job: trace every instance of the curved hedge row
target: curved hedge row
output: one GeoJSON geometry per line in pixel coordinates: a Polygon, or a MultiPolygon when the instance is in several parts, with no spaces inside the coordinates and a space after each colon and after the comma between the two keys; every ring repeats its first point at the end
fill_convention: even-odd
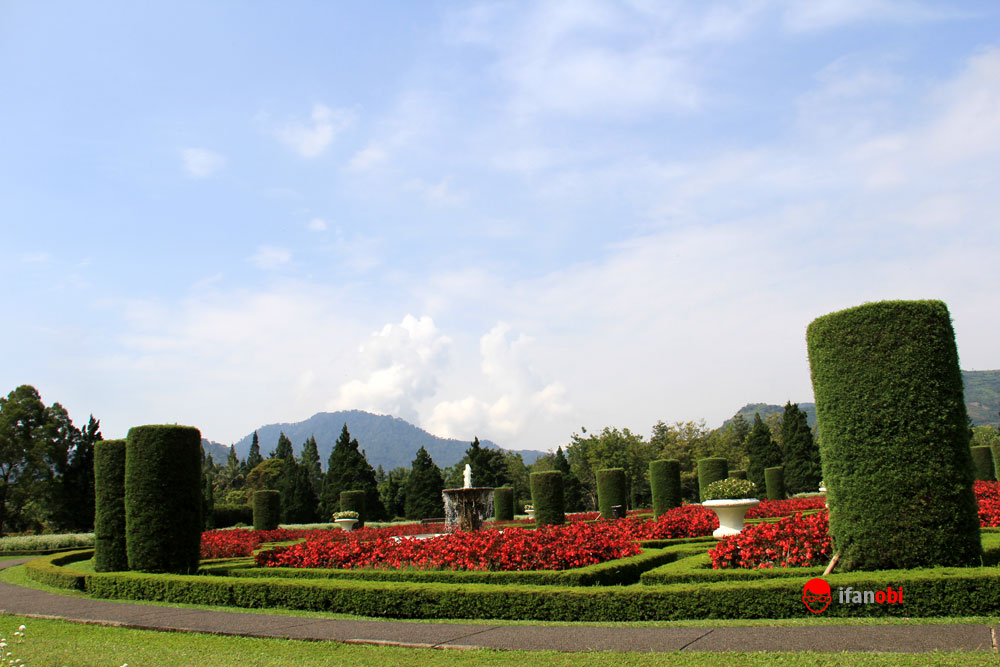
{"type": "Polygon", "coordinates": [[[94,446],[95,541],[94,569],[98,572],[122,571],[128,569],[128,560],[126,542],[125,477],[126,443],[125,439],[97,441],[94,446]]]}

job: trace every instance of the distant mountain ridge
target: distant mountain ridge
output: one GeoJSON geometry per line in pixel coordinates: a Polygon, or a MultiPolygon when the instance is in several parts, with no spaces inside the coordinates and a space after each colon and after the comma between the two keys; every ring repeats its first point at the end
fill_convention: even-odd
{"type": "MultiPolygon", "coordinates": [[[[321,412],[301,422],[269,424],[256,429],[261,453],[265,458],[276,448],[279,435],[283,432],[292,442],[295,455],[299,455],[306,440],[311,436],[316,438],[319,454],[324,468],[334,445],[345,423],[353,439],[357,439],[369,462],[376,469],[380,464],[385,471],[398,467],[409,467],[421,445],[425,448],[435,463],[442,468],[453,465],[461,460],[472,441],[436,437],[398,417],[378,415],[358,410],[321,412]]],[[[216,463],[224,462],[230,450],[227,446],[206,441],[206,449],[216,463]]],[[[246,458],[252,441],[252,432],[235,443],[236,453],[241,460],[246,458]]],[[[534,450],[513,450],[522,455],[528,466],[546,452],[534,450]]],[[[501,449],[498,445],[488,440],[480,440],[484,447],[501,449]]]]}

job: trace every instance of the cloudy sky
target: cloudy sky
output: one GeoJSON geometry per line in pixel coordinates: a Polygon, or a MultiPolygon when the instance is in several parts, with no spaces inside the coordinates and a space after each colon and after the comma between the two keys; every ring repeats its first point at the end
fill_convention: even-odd
{"type": "Polygon", "coordinates": [[[1000,268],[1000,6],[993,1],[843,0],[568,2],[164,3],[0,2],[0,273],[2,300],[0,391],[32,383],[46,402],[61,401],[77,423],[98,416],[106,437],[120,437],[134,424],[173,422],[197,425],[208,438],[229,444],[262,424],[304,419],[319,411],[355,408],[402,417],[440,436],[488,438],[510,448],[552,449],[581,428],[624,427],[648,435],[655,421],[701,420],[715,427],[747,402],[812,401],[804,329],[816,316],[876,299],[938,298],[951,307],[963,369],[1000,369],[1000,268]]]}

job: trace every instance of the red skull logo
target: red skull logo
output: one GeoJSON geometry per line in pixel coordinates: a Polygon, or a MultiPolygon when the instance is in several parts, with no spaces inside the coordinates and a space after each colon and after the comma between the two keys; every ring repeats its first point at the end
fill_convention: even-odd
{"type": "Polygon", "coordinates": [[[815,578],[808,581],[805,585],[803,591],[803,602],[810,611],[817,614],[823,612],[831,602],[831,589],[829,584],[821,578],[815,578]]]}

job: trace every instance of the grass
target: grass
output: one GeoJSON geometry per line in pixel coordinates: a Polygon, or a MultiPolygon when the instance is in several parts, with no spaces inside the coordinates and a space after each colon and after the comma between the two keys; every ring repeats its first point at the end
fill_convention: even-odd
{"type": "Polygon", "coordinates": [[[916,666],[930,664],[948,666],[997,666],[998,660],[994,652],[914,654],[812,653],[717,653],[697,652],[648,654],[599,652],[577,653],[476,650],[435,650],[339,643],[221,636],[204,634],[157,632],[0,614],[0,634],[10,639],[18,625],[27,626],[25,643],[12,645],[14,656],[31,665],[74,665],[79,667],[130,665],[194,664],[204,667],[240,665],[255,667],[352,664],[362,667],[387,665],[433,667],[458,665],[473,666],[524,664],[582,667],[615,664],[621,667],[635,666],[691,665],[701,667],[730,665],[798,667],[836,665],[867,666],[916,666]]]}

